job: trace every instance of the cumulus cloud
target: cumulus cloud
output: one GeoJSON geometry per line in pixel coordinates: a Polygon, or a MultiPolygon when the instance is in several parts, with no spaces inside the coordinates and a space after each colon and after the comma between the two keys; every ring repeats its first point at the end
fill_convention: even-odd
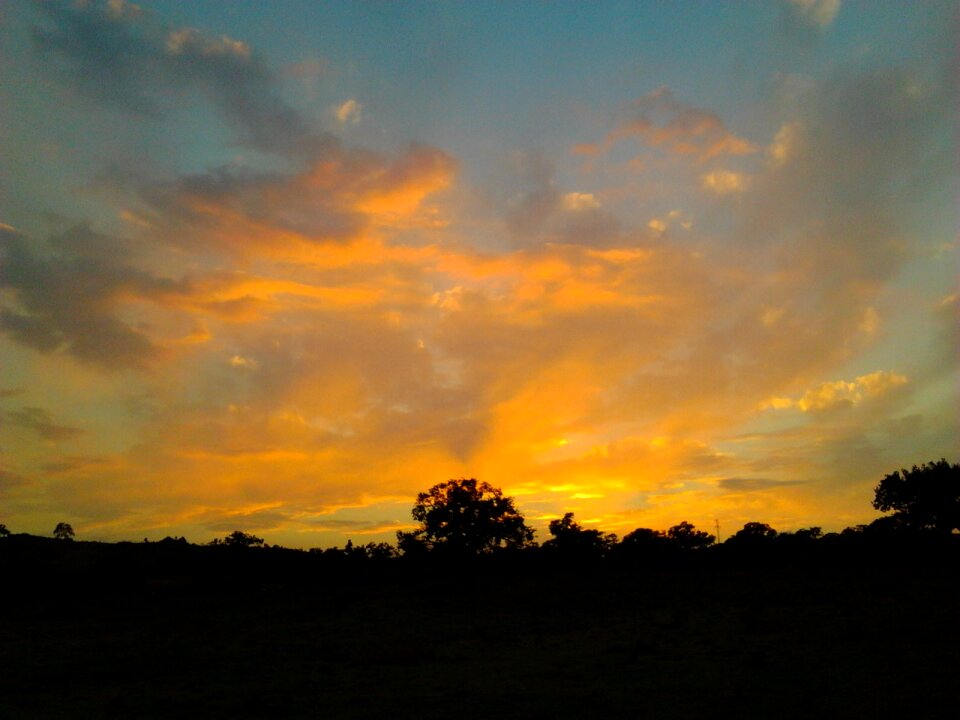
{"type": "Polygon", "coordinates": [[[251,370],[255,370],[259,367],[259,363],[255,359],[244,357],[240,355],[234,355],[228,361],[231,367],[240,368],[251,370]]]}
{"type": "Polygon", "coordinates": [[[782,124],[773,141],[768,147],[766,151],[772,162],[776,165],[784,165],[797,153],[802,142],[804,129],[801,122],[795,121],[782,124]]]}
{"type": "Polygon", "coordinates": [[[354,99],[349,99],[335,107],[335,114],[340,123],[345,124],[356,124],[360,122],[362,115],[362,105],[354,99]]]}
{"type": "Polygon", "coordinates": [[[569,210],[582,210],[600,208],[600,203],[592,193],[569,192],[563,195],[563,207],[569,210]]]}
{"type": "Polygon", "coordinates": [[[776,397],[766,401],[765,405],[777,409],[796,408],[804,412],[817,412],[858,405],[866,400],[883,396],[892,390],[907,383],[909,378],[901,374],[890,371],[876,371],[876,372],[857,377],[852,381],[831,381],[822,383],[808,390],[798,399],[776,397]]]}
{"type": "Polygon", "coordinates": [[[693,224],[691,220],[680,211],[675,209],[670,211],[664,215],[652,218],[647,221],[646,226],[655,236],[659,236],[670,229],[675,229],[690,230],[693,224]]]}
{"type": "Polygon", "coordinates": [[[742,173],[722,170],[716,170],[701,176],[701,182],[704,187],[718,195],[738,194],[743,192],[747,187],[750,179],[742,173]]]}

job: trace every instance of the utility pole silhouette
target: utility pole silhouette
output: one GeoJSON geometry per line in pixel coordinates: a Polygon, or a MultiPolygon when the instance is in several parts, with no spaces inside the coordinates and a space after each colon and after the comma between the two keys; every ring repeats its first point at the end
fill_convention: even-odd
{"type": "Polygon", "coordinates": [[[720,528],[720,524],[718,519],[715,519],[716,540],[717,544],[721,544],[720,528]]]}

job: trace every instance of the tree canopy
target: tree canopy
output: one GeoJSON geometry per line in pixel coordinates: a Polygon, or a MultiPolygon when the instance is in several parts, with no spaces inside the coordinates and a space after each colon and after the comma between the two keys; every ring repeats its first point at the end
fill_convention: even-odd
{"type": "Polygon", "coordinates": [[[63,540],[72,540],[75,534],[74,530],[70,524],[65,522],[60,522],[55,527],[53,534],[56,539],[63,540]]]}
{"type": "Polygon", "coordinates": [[[210,545],[222,545],[239,548],[260,547],[264,547],[264,540],[256,536],[239,530],[236,530],[231,533],[222,539],[217,538],[210,542],[210,545]]]}
{"type": "Polygon", "coordinates": [[[532,543],[534,533],[526,524],[523,516],[516,508],[512,498],[504,496],[500,489],[474,479],[460,478],[437,484],[425,492],[419,493],[412,511],[413,518],[420,523],[420,528],[408,533],[398,532],[398,544],[406,554],[412,554],[419,547],[469,555],[488,553],[500,548],[519,548],[532,543]]]}
{"type": "Polygon", "coordinates": [[[778,536],[778,532],[769,525],[765,523],[757,522],[747,522],[742,528],[729,538],[727,542],[733,545],[752,545],[771,541],[778,536]]]}
{"type": "Polygon", "coordinates": [[[683,550],[691,550],[706,547],[714,543],[715,537],[707,532],[696,529],[694,525],[686,521],[682,522],[668,529],[667,536],[676,546],[683,550]]]}
{"type": "Polygon", "coordinates": [[[893,511],[898,523],[905,527],[920,530],[932,530],[946,535],[960,528],[960,464],[950,464],[944,458],[938,461],[913,466],[911,470],[901,469],[886,476],[875,488],[874,508],[886,512],[893,511]]]}
{"type": "Polygon", "coordinates": [[[626,551],[632,553],[640,553],[661,552],[669,548],[670,544],[665,534],[661,531],[650,528],[639,527],[626,534],[623,538],[620,545],[622,551],[626,551]]]}
{"type": "Polygon", "coordinates": [[[544,543],[543,547],[549,550],[555,550],[570,555],[600,556],[606,553],[618,542],[615,534],[607,534],[597,529],[585,529],[573,519],[575,514],[567,511],[562,518],[549,521],[549,532],[553,537],[544,543]]]}

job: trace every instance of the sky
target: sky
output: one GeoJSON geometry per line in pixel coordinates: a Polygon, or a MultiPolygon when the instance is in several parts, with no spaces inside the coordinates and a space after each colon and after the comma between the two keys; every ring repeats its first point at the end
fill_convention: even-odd
{"type": "Polygon", "coordinates": [[[239,529],[292,548],[384,541],[411,527],[415,494],[450,478],[475,477],[505,490],[544,541],[548,521],[570,511],[584,525],[623,535],[636,527],[663,529],[685,520],[725,537],[752,520],[786,531],[817,525],[830,532],[873,520],[873,488],[890,471],[941,458],[960,461],[956,3],[801,0],[750,2],[235,2],[7,1],[0,11],[0,519],[11,531],[48,535],[59,521],[70,522],[80,539],[114,541],[181,535],[200,543],[239,529]]]}

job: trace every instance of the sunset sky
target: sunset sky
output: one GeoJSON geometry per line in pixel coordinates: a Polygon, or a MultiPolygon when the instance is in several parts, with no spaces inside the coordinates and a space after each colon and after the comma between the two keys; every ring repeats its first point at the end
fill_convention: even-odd
{"type": "Polygon", "coordinates": [[[511,494],[543,542],[547,521],[571,510],[582,524],[622,535],[638,526],[664,529],[683,520],[725,536],[752,520],[786,531],[817,524],[830,531],[874,519],[873,488],[889,471],[934,459],[960,460],[955,2],[800,0],[744,2],[180,2],[10,2],[0,4],[0,519],[11,531],[49,535],[57,521],[71,522],[79,539],[134,540],[179,535],[200,543],[238,528],[295,548],[388,540],[407,527],[415,494],[451,477],[477,477],[511,494]]]}

